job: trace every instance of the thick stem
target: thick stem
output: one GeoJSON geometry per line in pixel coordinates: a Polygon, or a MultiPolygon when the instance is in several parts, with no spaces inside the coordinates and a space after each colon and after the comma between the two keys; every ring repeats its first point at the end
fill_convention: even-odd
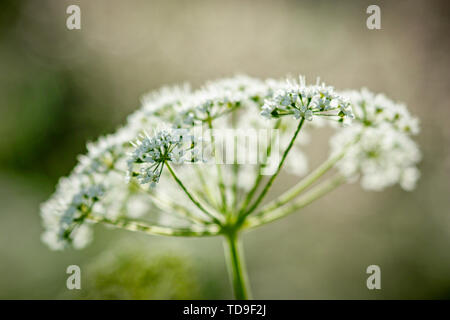
{"type": "Polygon", "coordinates": [[[231,282],[232,282],[233,290],[235,299],[240,300],[246,300],[251,298],[250,289],[248,282],[248,278],[243,253],[243,249],[238,237],[238,233],[232,232],[225,235],[225,239],[224,244],[227,266],[231,282]]]}

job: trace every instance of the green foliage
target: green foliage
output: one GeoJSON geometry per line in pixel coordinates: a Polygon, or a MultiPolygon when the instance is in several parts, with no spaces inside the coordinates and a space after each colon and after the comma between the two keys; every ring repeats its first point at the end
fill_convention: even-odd
{"type": "Polygon", "coordinates": [[[189,257],[170,251],[151,254],[142,250],[130,250],[108,253],[88,267],[83,276],[83,287],[80,293],[80,297],[86,299],[199,299],[204,297],[204,291],[199,280],[195,269],[189,257]]]}

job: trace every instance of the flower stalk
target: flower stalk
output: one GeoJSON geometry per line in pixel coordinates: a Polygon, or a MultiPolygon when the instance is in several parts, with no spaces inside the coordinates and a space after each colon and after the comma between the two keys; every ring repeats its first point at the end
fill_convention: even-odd
{"type": "Polygon", "coordinates": [[[204,213],[208,216],[216,223],[220,225],[221,221],[211,213],[203,207],[203,205],[197,200],[194,197],[191,193],[184,185],[183,183],[178,177],[172,168],[167,162],[166,165],[170,173],[174,179],[188,197],[192,202],[194,204],[204,213]]]}
{"type": "Polygon", "coordinates": [[[346,181],[345,176],[338,175],[328,180],[323,182],[311,190],[295,201],[286,206],[281,208],[277,210],[263,210],[253,216],[248,218],[246,223],[243,229],[249,229],[257,227],[282,218],[294,212],[296,212],[335,189],[346,181]]]}
{"type": "Polygon", "coordinates": [[[274,181],[280,172],[286,159],[289,152],[293,146],[296,139],[304,123],[305,119],[306,118],[302,118],[299,123],[296,130],[285,151],[284,152],[276,171],[270,178],[266,184],[264,188],[254,203],[248,210],[244,212],[239,215],[239,223],[242,223],[248,215],[250,215],[258,206],[264,198],[267,193],[272,185],[274,181]]]}

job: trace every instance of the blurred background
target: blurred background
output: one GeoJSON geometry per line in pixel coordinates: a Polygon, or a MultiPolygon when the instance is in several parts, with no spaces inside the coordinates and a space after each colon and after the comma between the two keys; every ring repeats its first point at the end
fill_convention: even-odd
{"type": "MultiPolygon", "coordinates": [[[[264,78],[303,74],[313,81],[317,76],[339,89],[366,87],[408,104],[411,112],[420,118],[422,131],[418,138],[424,157],[420,165],[422,177],[416,191],[408,193],[395,187],[380,193],[362,191],[357,184],[344,186],[298,214],[245,234],[244,243],[254,299],[450,299],[450,109],[447,95],[450,91],[449,1],[210,1],[141,1],[71,0],[31,1],[3,0],[0,4],[0,299],[73,299],[77,298],[164,299],[231,298],[220,238],[178,239],[154,237],[97,227],[94,244],[81,251],[52,252],[40,242],[39,204],[50,196],[59,177],[68,174],[76,162],[76,155],[85,152],[85,142],[112,131],[125,120],[126,115],[137,108],[142,94],[164,85],[190,81],[195,87],[207,80],[242,73],[264,78]],[[71,264],[80,265],[82,272],[82,291],[66,290],[66,267],[71,264]],[[382,290],[369,291],[366,286],[366,267],[372,264],[381,266],[382,290]],[[81,7],[81,30],[66,29],[66,7],[75,3],[81,7]],[[366,8],[371,4],[380,5],[382,30],[368,30],[366,8]]],[[[294,183],[293,177],[283,176],[287,183],[294,183]]]]}

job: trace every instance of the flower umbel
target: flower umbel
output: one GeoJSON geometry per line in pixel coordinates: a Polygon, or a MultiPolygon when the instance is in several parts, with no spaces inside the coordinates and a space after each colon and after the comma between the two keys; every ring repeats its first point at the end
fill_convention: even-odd
{"type": "Polygon", "coordinates": [[[287,81],[285,85],[277,90],[271,98],[267,99],[262,107],[261,115],[267,118],[278,118],[282,116],[291,115],[298,119],[303,118],[311,122],[314,117],[327,117],[343,122],[347,122],[354,118],[349,102],[343,97],[334,92],[334,88],[323,84],[325,83],[307,86],[303,77],[298,81],[287,81]]]}
{"type": "Polygon", "coordinates": [[[93,184],[87,176],[78,175],[67,178],[62,178],[59,183],[57,192],[46,202],[41,205],[41,214],[46,230],[42,236],[42,240],[53,249],[60,250],[72,244],[76,248],[81,248],[91,241],[92,235],[92,230],[84,221],[91,211],[93,207],[104,193],[104,186],[100,184],[93,184]]]}
{"type": "Polygon", "coordinates": [[[165,164],[168,162],[172,162],[176,164],[180,164],[186,161],[191,162],[196,162],[199,160],[196,153],[196,140],[194,136],[190,134],[187,129],[168,129],[155,132],[152,136],[145,132],[133,145],[135,149],[130,155],[128,162],[128,176],[137,178],[140,184],[149,184],[152,188],[158,183],[165,164]],[[139,171],[135,171],[136,165],[139,167],[139,171]]]}
{"type": "MultiPolygon", "coordinates": [[[[41,207],[41,216],[45,230],[41,238],[52,249],[59,250],[71,246],[81,249],[91,241],[93,223],[155,235],[192,237],[223,236],[230,255],[228,261],[235,297],[239,299],[250,298],[250,292],[238,237],[242,232],[268,223],[298,211],[347,182],[359,179],[364,189],[379,190],[398,184],[405,190],[413,190],[420,175],[417,165],[421,158],[421,152],[412,137],[419,133],[418,119],[412,116],[404,104],[396,103],[381,94],[374,94],[367,90],[338,92],[322,83],[307,86],[303,77],[298,80],[262,80],[244,76],[238,76],[207,83],[195,91],[187,85],[164,88],[145,96],[142,107],[127,118],[127,123],[115,132],[87,145],[87,154],[79,156],[79,162],[69,176],[60,180],[53,195],[41,207]],[[207,163],[202,148],[207,140],[213,156],[228,154],[229,149],[217,145],[213,131],[222,129],[245,130],[276,130],[279,135],[271,136],[261,145],[248,152],[257,159],[279,154],[267,180],[261,175],[267,163],[243,164],[234,159],[232,164],[207,163]],[[323,123],[328,123],[337,131],[330,139],[330,156],[315,169],[309,170],[306,147],[323,123]],[[264,201],[272,186],[283,173],[294,175],[298,180],[296,184],[271,201],[264,201]],[[197,136],[197,128],[208,130],[210,137],[197,136]]],[[[237,143],[245,144],[246,139],[237,139],[237,143]]],[[[232,145],[232,150],[245,150],[232,145]]]]}
{"type": "Polygon", "coordinates": [[[346,145],[345,155],[337,164],[338,170],[347,178],[361,177],[361,185],[367,190],[381,190],[398,182],[404,190],[413,190],[420,174],[416,166],[421,158],[420,150],[410,135],[419,133],[418,119],[411,116],[405,105],[396,103],[380,94],[376,95],[363,88],[360,92],[354,91],[344,93],[351,100],[356,116],[355,123],[350,127],[341,129],[330,141],[331,153],[335,155],[341,153],[346,145]],[[359,142],[352,144],[355,140],[359,142]]]}

